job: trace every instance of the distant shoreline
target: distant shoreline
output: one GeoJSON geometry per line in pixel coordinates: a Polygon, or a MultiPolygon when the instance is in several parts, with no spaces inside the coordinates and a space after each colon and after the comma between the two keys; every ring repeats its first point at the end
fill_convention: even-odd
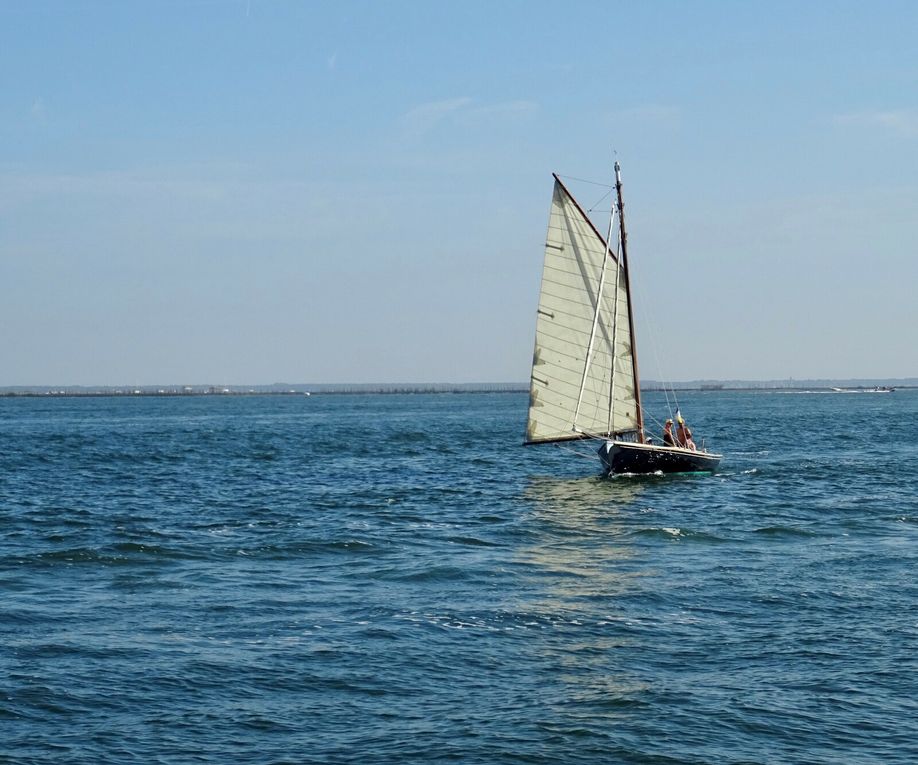
{"type": "MultiPolygon", "coordinates": [[[[270,396],[355,395],[493,393],[526,393],[529,389],[526,383],[468,383],[458,384],[442,383],[420,384],[405,383],[401,384],[340,384],[245,386],[18,386],[0,387],[0,398],[23,397],[157,397],[270,396]]],[[[918,378],[903,380],[814,380],[811,385],[804,381],[732,381],[728,383],[697,382],[675,383],[671,388],[652,381],[641,388],[643,393],[661,392],[674,389],[681,392],[745,392],[768,391],[805,392],[833,392],[838,389],[869,392],[875,388],[908,389],[918,388],[918,378]]]]}

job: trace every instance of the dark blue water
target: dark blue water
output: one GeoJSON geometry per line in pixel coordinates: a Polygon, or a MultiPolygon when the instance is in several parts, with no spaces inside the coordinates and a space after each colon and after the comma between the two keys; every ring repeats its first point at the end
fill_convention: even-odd
{"type": "Polygon", "coordinates": [[[517,395],[0,399],[0,763],[918,763],[918,440],[918,392],[890,394],[695,393],[680,400],[697,437],[726,453],[718,476],[602,480],[597,463],[561,448],[521,448],[527,398],[517,395]]]}

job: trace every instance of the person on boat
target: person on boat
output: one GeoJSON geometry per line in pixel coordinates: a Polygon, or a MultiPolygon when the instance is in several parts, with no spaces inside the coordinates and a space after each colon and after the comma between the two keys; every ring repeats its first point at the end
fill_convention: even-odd
{"type": "Polygon", "coordinates": [[[693,440],[691,431],[686,424],[681,415],[678,418],[678,423],[676,431],[676,442],[678,446],[694,451],[698,450],[693,440]]]}
{"type": "Polygon", "coordinates": [[[673,426],[673,419],[667,419],[664,426],[662,438],[664,446],[675,446],[676,444],[672,430],[673,426]]]}

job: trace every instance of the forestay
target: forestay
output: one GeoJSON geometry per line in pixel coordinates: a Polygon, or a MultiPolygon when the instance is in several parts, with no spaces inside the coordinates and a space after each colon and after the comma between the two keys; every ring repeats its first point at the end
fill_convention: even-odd
{"type": "Polygon", "coordinates": [[[605,241],[561,182],[556,177],[547,236],[531,378],[527,442],[534,443],[622,433],[639,429],[634,377],[633,350],[629,319],[630,311],[627,280],[616,253],[607,250],[605,241]]]}

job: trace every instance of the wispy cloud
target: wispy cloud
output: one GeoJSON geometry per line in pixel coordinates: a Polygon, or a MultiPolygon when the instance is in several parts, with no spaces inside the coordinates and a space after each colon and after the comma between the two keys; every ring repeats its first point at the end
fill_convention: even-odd
{"type": "Polygon", "coordinates": [[[33,120],[40,122],[45,122],[47,117],[47,108],[42,97],[36,97],[33,101],[30,110],[30,114],[33,120]]]}
{"type": "Polygon", "coordinates": [[[422,135],[428,132],[440,123],[471,105],[473,102],[471,98],[465,97],[456,98],[425,103],[411,109],[403,117],[403,122],[408,134],[415,137],[422,135]]]}
{"type": "Polygon", "coordinates": [[[205,202],[216,202],[225,198],[246,181],[239,178],[240,172],[232,166],[221,167],[201,165],[182,168],[158,168],[154,170],[95,172],[81,174],[51,173],[31,173],[0,166],[0,211],[7,212],[11,207],[64,198],[132,200],[148,200],[153,198],[205,202]]]}
{"type": "Polygon", "coordinates": [[[330,55],[327,60],[327,66],[330,71],[334,71],[337,66],[337,60],[338,54],[336,50],[335,52],[330,55]]]}
{"type": "Polygon", "coordinates": [[[645,124],[674,124],[681,116],[681,112],[677,107],[658,104],[646,104],[615,110],[609,116],[611,120],[645,124]]]}
{"type": "Polygon", "coordinates": [[[73,233],[74,241],[124,241],[146,236],[160,245],[184,237],[188,243],[219,239],[240,244],[256,241],[286,242],[312,237],[330,241],[340,234],[345,200],[352,201],[353,191],[350,187],[318,189],[316,181],[279,179],[246,170],[244,166],[202,164],[118,171],[75,173],[40,173],[0,167],[0,216],[32,222],[20,229],[27,237],[19,241],[26,247],[31,237],[38,246],[62,227],[73,233]],[[50,221],[49,235],[33,227],[36,220],[50,221]],[[103,232],[113,232],[113,238],[104,239],[103,232]],[[78,216],[67,212],[74,209],[82,211],[78,216]]]}
{"type": "Polygon", "coordinates": [[[537,105],[534,101],[516,100],[490,105],[485,105],[470,110],[470,113],[475,116],[480,116],[525,114],[531,113],[537,110],[537,105]]]}
{"type": "Polygon", "coordinates": [[[918,137],[918,109],[901,109],[897,110],[879,110],[837,115],[834,119],[835,124],[839,125],[860,127],[875,128],[895,133],[908,138],[918,137]]]}
{"type": "Polygon", "coordinates": [[[537,103],[529,101],[518,100],[488,104],[477,104],[471,97],[460,97],[424,103],[411,109],[401,118],[405,131],[410,137],[419,137],[448,122],[462,122],[468,125],[500,117],[527,114],[537,110],[537,103]]]}

